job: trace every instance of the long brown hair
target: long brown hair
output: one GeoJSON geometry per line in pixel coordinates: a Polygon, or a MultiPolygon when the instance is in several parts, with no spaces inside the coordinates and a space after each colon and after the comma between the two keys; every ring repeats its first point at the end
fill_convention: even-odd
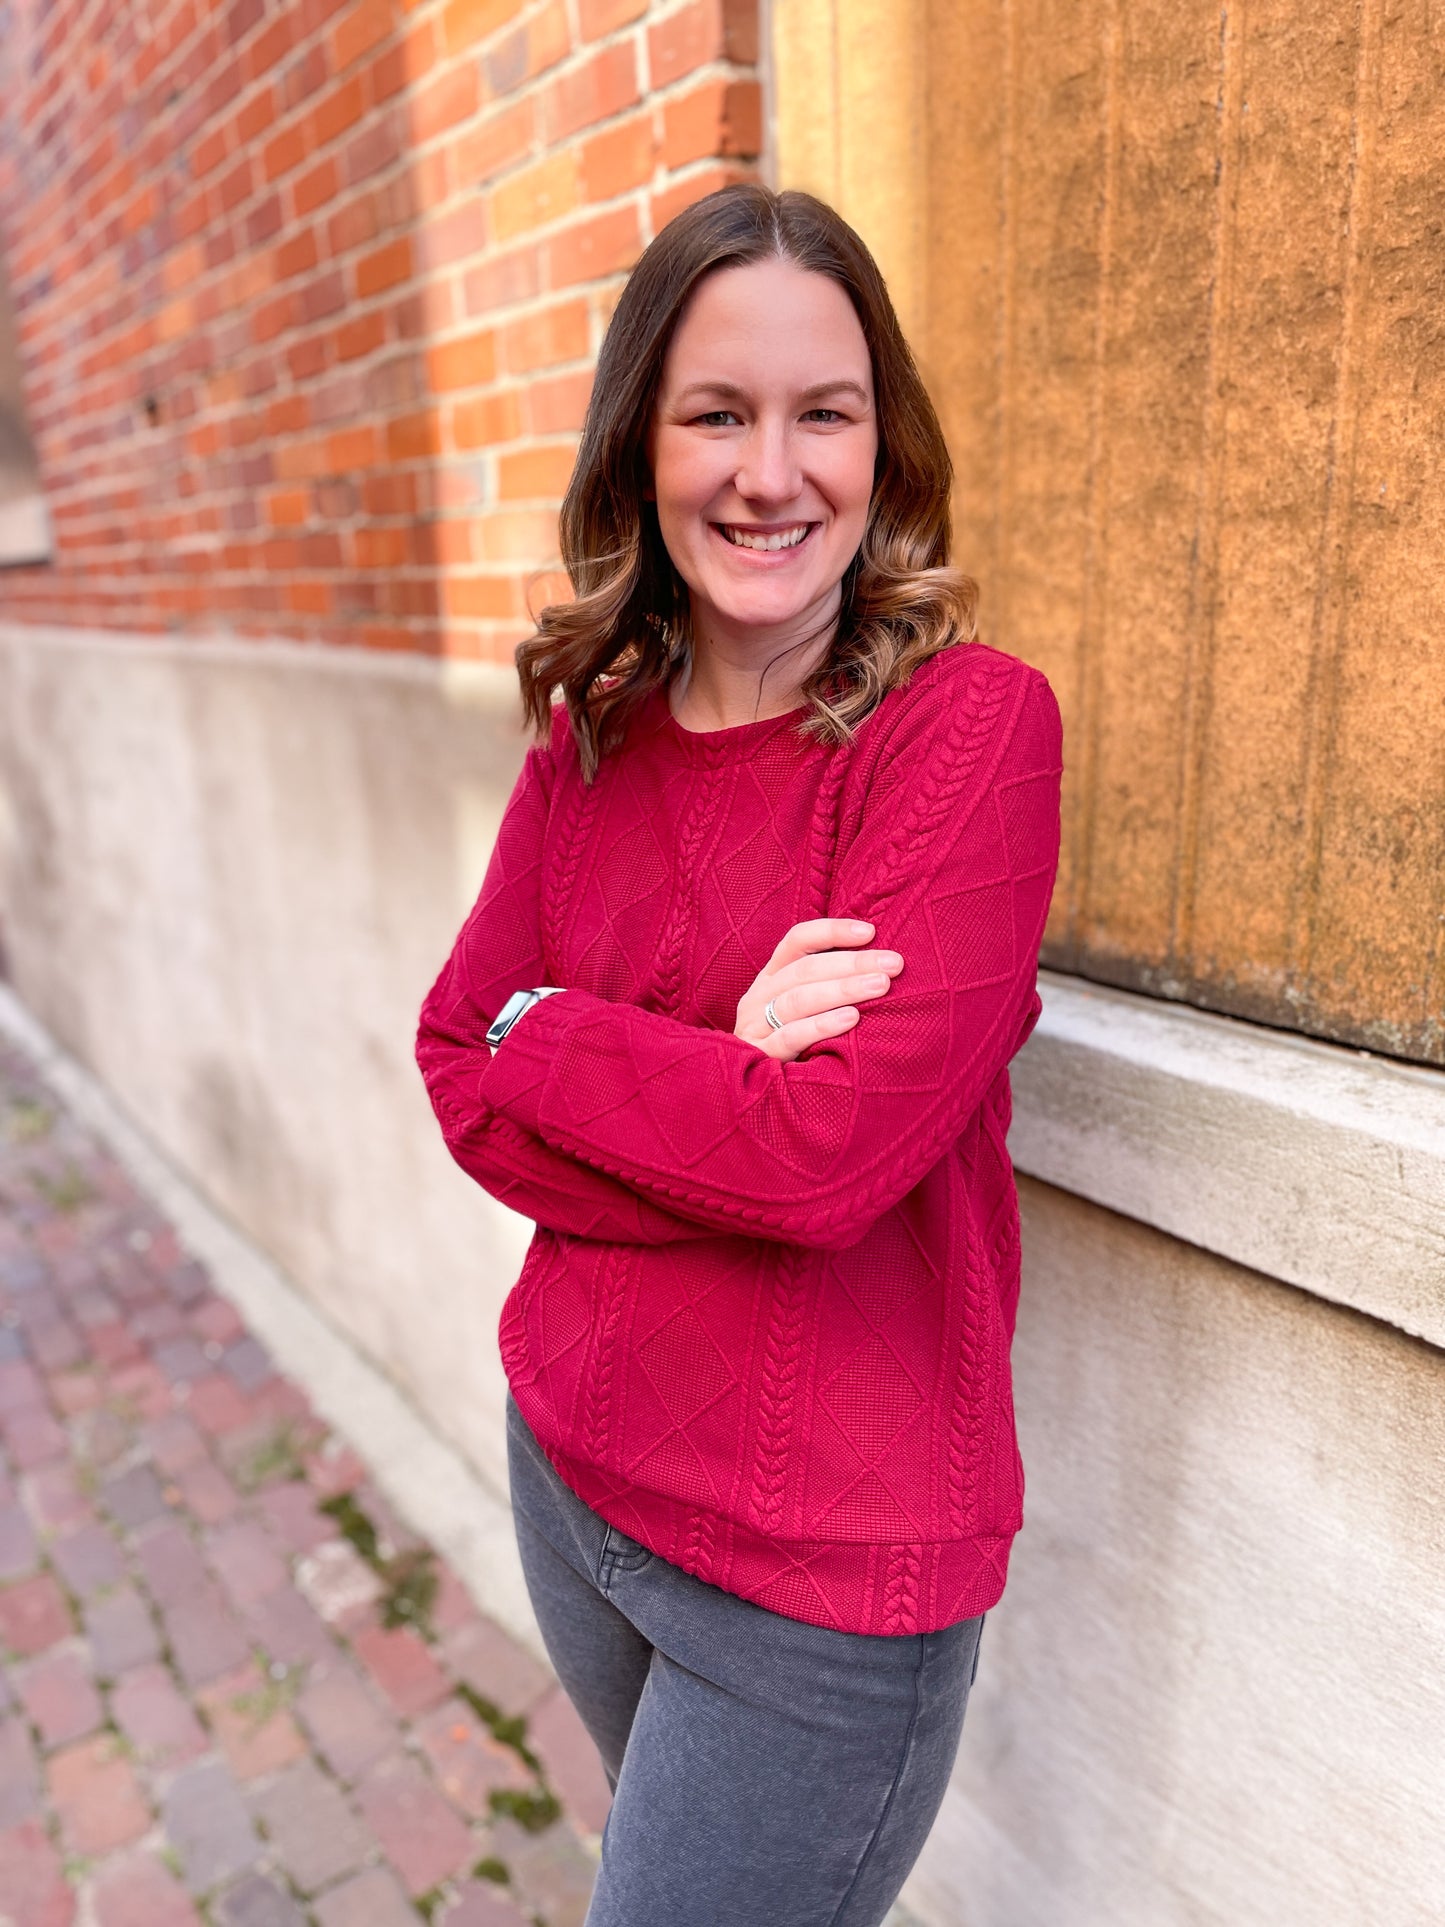
{"type": "Polygon", "coordinates": [[[722,188],[679,213],[646,248],[624,289],[603,343],[574,473],[560,513],[561,551],[576,600],[543,608],[535,634],[516,649],[525,712],[541,735],[550,729],[552,694],[560,686],[587,780],[647,694],[670,681],[690,645],[688,593],[662,541],[654,505],[645,498],[648,473],[645,445],[668,347],[685,305],[702,277],[717,271],[780,257],[836,281],[853,301],[872,360],[879,443],[875,482],[863,541],[843,577],[841,611],[832,645],[801,687],[808,713],[800,728],[825,740],[845,741],[888,691],[903,684],[926,657],[975,634],[976,585],[948,565],[951,463],[939,422],[909,350],[879,269],[862,240],[832,208],[808,194],[743,183],[722,188]]]}

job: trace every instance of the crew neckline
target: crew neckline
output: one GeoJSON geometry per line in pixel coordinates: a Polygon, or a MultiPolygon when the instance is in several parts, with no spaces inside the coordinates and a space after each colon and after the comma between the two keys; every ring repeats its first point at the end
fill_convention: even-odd
{"type": "Polygon", "coordinates": [[[667,688],[653,690],[652,696],[659,733],[668,742],[691,759],[713,763],[731,760],[752,753],[762,743],[796,723],[805,713],[807,705],[801,704],[778,715],[712,730],[696,731],[683,726],[672,713],[667,688]]]}

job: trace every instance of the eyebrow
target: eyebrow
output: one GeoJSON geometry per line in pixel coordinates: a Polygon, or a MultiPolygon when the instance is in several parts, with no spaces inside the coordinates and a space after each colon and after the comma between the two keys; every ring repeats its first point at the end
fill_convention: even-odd
{"type": "MultiPolygon", "coordinates": [[[[863,407],[869,406],[871,397],[861,385],[847,377],[813,384],[802,392],[799,399],[805,402],[814,402],[828,396],[852,394],[863,407]]],[[[747,400],[746,390],[730,382],[704,380],[690,384],[678,395],[679,402],[693,396],[705,394],[728,400],[747,400]]]]}

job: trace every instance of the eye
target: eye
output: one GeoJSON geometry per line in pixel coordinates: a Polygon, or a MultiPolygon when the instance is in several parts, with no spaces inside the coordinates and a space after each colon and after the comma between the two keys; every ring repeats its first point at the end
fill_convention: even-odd
{"type": "Polygon", "coordinates": [[[825,407],[820,407],[807,411],[802,420],[817,422],[823,425],[833,425],[845,420],[844,415],[838,410],[825,407]]]}
{"type": "Polygon", "coordinates": [[[692,425],[700,425],[710,427],[725,427],[737,423],[739,419],[732,410],[719,409],[708,411],[694,418],[692,425]]]}

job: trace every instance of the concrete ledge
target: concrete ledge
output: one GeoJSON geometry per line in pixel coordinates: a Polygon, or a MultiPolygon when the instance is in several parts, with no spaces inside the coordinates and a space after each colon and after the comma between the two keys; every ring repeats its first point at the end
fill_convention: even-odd
{"type": "Polygon", "coordinates": [[[1445,1347],[1445,1075],[1046,972],[1041,975],[1044,1015],[1014,1069],[1015,1117],[1009,1145],[1019,1171],[1445,1347]]]}

